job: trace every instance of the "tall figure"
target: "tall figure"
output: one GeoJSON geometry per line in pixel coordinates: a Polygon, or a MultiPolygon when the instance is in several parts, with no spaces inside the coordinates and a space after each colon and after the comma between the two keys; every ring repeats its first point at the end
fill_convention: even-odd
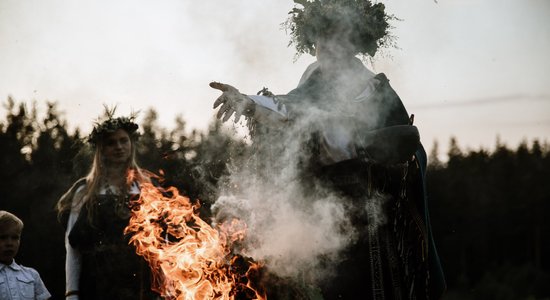
{"type": "Polygon", "coordinates": [[[214,82],[209,85],[224,92],[214,103],[214,108],[219,107],[217,117],[225,121],[234,116],[236,121],[243,115],[247,118],[257,150],[258,172],[261,178],[263,170],[276,168],[286,161],[294,164],[299,171],[303,194],[307,196],[315,187],[323,186],[347,200],[350,208],[349,220],[360,235],[342,253],[343,259],[336,264],[334,275],[318,283],[323,299],[439,299],[445,289],[444,277],[432,236],[425,193],[424,178],[426,167],[426,154],[421,144],[418,131],[400,99],[383,73],[376,74],[365,67],[357,55],[372,57],[379,48],[392,43],[388,33],[389,21],[395,17],[386,14],[384,5],[366,0],[327,0],[301,1],[295,0],[296,4],[287,23],[292,35],[292,42],[300,53],[314,54],[317,60],[306,69],[297,87],[285,95],[274,95],[264,89],[259,95],[244,95],[230,85],[214,82]],[[299,147],[290,147],[296,139],[299,147]]]}
{"type": "Polygon", "coordinates": [[[148,174],[136,164],[136,143],[138,136],[138,125],[133,121],[135,117],[113,117],[114,111],[107,111],[107,119],[96,124],[88,138],[89,142],[94,150],[93,163],[87,176],[79,180],[60,198],[57,207],[61,219],[66,228],[65,240],[66,254],[66,299],[157,299],[157,295],[151,291],[149,268],[144,260],[136,254],[135,249],[127,243],[129,238],[123,232],[130,218],[130,200],[140,195],[139,183],[150,181],[148,174]]]}

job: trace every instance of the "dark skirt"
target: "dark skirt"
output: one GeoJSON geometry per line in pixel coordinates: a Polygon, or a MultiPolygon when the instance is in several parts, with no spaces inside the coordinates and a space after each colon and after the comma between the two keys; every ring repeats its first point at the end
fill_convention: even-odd
{"type": "Polygon", "coordinates": [[[159,299],[158,295],[151,290],[151,281],[150,268],[144,259],[136,253],[134,246],[129,244],[129,236],[125,236],[123,232],[128,223],[130,214],[127,205],[127,201],[122,202],[125,207],[121,211],[121,199],[114,195],[108,195],[99,197],[91,223],[88,217],[88,209],[84,206],[69,236],[69,242],[82,253],[82,262],[80,280],[80,299],[86,300],[91,299],[112,299],[122,300],[159,299]]]}
{"type": "Polygon", "coordinates": [[[342,260],[334,267],[333,275],[319,285],[324,299],[426,299],[426,263],[422,257],[422,244],[424,240],[410,210],[411,206],[407,197],[407,184],[405,180],[409,166],[405,164],[389,166],[378,165],[359,160],[349,160],[317,170],[314,178],[349,201],[349,217],[359,237],[341,253],[342,260]]]}

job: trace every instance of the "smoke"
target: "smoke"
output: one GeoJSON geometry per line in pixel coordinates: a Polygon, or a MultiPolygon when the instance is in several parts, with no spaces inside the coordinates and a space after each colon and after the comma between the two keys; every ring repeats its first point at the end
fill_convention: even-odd
{"type": "MultiPolygon", "coordinates": [[[[343,258],[342,251],[358,240],[359,230],[367,230],[352,225],[350,216],[356,214],[369,214],[373,226],[386,222],[381,211],[385,199],[377,195],[371,199],[365,198],[359,208],[363,212],[357,212],[358,206],[345,197],[321,182],[310,183],[303,169],[311,157],[308,146],[313,136],[322,140],[320,159],[326,164],[351,158],[356,154],[352,143],[359,126],[365,126],[341,118],[341,111],[349,112],[351,108],[335,105],[331,111],[314,107],[298,108],[300,117],[282,131],[274,130],[263,135],[264,140],[258,142],[256,155],[246,163],[232,168],[229,177],[229,187],[216,202],[212,208],[218,222],[230,220],[233,216],[242,220],[248,225],[247,242],[243,254],[264,262],[270,271],[282,277],[292,277],[303,276],[315,280],[321,280],[334,274],[332,268],[343,258]]],[[[375,123],[377,119],[373,116],[370,121],[375,123]]]]}
{"type": "Polygon", "coordinates": [[[361,233],[357,230],[367,230],[367,228],[358,228],[352,225],[350,215],[361,215],[368,216],[369,226],[379,226],[387,221],[382,209],[387,199],[384,195],[376,194],[369,198],[365,197],[360,205],[354,205],[349,199],[337,194],[326,187],[317,186],[304,192],[299,180],[289,180],[294,174],[289,172],[263,180],[256,177],[249,177],[248,172],[231,174],[235,189],[221,196],[213,206],[217,221],[221,223],[237,218],[245,222],[248,228],[245,247],[242,254],[264,262],[270,271],[282,277],[296,277],[301,276],[318,281],[329,277],[334,274],[333,267],[344,258],[341,252],[356,241],[361,233]]]}
{"type": "Polygon", "coordinates": [[[289,120],[282,123],[263,123],[254,129],[253,138],[254,155],[231,167],[226,187],[212,207],[216,222],[221,223],[232,218],[238,218],[245,222],[248,228],[246,241],[242,254],[264,262],[270,271],[282,277],[295,277],[304,276],[315,281],[326,279],[335,273],[333,269],[344,258],[344,250],[357,241],[367,229],[353,224],[353,216],[364,216],[368,221],[368,226],[378,226],[387,222],[383,210],[387,197],[376,193],[353,200],[331,186],[329,182],[314,177],[320,173],[310,168],[326,166],[358,157],[357,146],[367,141],[359,139],[366,132],[379,126],[387,117],[392,109],[383,100],[385,95],[372,97],[377,88],[372,74],[347,48],[352,47],[341,39],[323,41],[322,54],[305,72],[297,88],[285,95],[276,96],[285,104],[289,114],[289,120]]]}
{"type": "Polygon", "coordinates": [[[265,262],[268,268],[273,272],[281,276],[288,276],[293,277],[308,270],[315,270],[319,268],[319,260],[322,256],[336,261],[339,250],[355,239],[356,233],[346,216],[346,210],[345,203],[334,197],[329,196],[319,199],[306,199],[298,192],[299,187],[295,185],[289,186],[285,189],[274,189],[270,186],[259,184],[245,190],[242,196],[229,195],[220,197],[213,208],[218,214],[237,216],[246,222],[249,229],[247,233],[248,245],[246,255],[265,262]]]}

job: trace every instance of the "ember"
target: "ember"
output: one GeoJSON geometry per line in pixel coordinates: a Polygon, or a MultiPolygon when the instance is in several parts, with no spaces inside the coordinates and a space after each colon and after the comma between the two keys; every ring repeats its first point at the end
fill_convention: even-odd
{"type": "Polygon", "coordinates": [[[133,203],[132,216],[124,233],[132,235],[130,241],[136,248],[136,252],[148,262],[153,274],[152,288],[167,299],[190,300],[197,299],[267,299],[265,295],[255,284],[259,279],[261,266],[252,260],[233,253],[232,248],[235,243],[244,239],[246,228],[245,224],[235,219],[214,228],[201,219],[196,212],[200,205],[192,203],[188,197],[180,195],[177,189],[172,187],[165,190],[148,183],[142,183],[140,198],[133,203]]]}

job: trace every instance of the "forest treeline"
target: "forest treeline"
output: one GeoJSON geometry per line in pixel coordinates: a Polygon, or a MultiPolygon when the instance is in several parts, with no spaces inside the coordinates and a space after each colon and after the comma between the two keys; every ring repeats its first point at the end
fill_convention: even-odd
{"type": "MultiPolygon", "coordinates": [[[[430,156],[427,183],[432,228],[448,283],[448,291],[444,299],[548,299],[550,295],[550,222],[547,217],[550,210],[550,146],[535,140],[531,144],[523,143],[514,150],[498,142],[494,150],[461,150],[456,139],[451,139],[447,161],[440,162],[436,143],[430,156]]],[[[46,103],[46,113],[38,115],[36,105],[17,102],[10,98],[3,103],[6,113],[0,120],[0,209],[11,211],[20,217],[25,223],[20,252],[16,259],[19,263],[37,268],[55,299],[64,299],[64,230],[57,220],[54,208],[57,201],[76,179],[86,175],[91,159],[91,151],[85,141],[87,134],[77,130],[69,132],[67,123],[55,102],[46,103]]],[[[168,185],[176,186],[186,195],[201,202],[201,217],[209,219],[209,207],[217,197],[219,181],[227,171],[232,159],[242,157],[248,145],[223,128],[215,119],[206,131],[188,130],[184,119],[176,118],[174,128],[168,129],[159,126],[157,113],[151,109],[145,111],[140,124],[140,145],[138,151],[138,160],[141,166],[154,172],[162,172],[168,185]]]]}

